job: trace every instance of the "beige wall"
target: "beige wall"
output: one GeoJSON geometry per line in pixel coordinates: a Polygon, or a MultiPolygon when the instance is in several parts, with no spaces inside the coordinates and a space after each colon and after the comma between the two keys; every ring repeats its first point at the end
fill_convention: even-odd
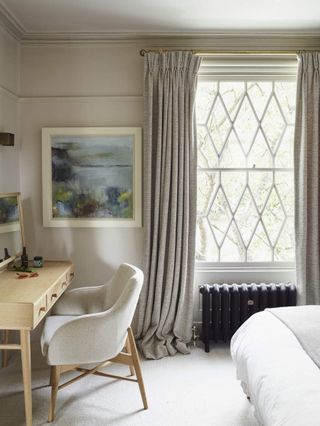
{"type": "Polygon", "coordinates": [[[21,130],[21,191],[23,196],[26,231],[26,239],[30,255],[40,254],[49,259],[58,259],[71,258],[75,262],[76,270],[75,285],[96,284],[104,281],[120,263],[126,261],[137,265],[141,265],[142,243],[142,229],[123,229],[119,228],[83,229],[43,228],[42,223],[41,147],[41,127],[94,126],[142,126],[143,112],[142,94],[143,72],[143,62],[137,47],[102,44],[90,45],[21,46],[20,126],[21,130]]]}
{"type": "Polygon", "coordinates": [[[19,67],[19,43],[0,27],[0,132],[8,132],[15,133],[15,147],[6,147],[0,146],[0,192],[19,191],[20,186],[19,181],[19,145],[18,122],[18,100],[17,95],[18,89],[19,67]]]}
{"type": "MultiPolygon", "coordinates": [[[[21,46],[21,95],[20,106],[22,143],[21,150],[21,191],[23,195],[26,227],[26,237],[30,255],[41,254],[48,258],[62,259],[68,257],[74,260],[76,267],[76,277],[75,285],[95,284],[103,281],[120,262],[127,261],[141,266],[142,248],[142,229],[75,229],[43,228],[42,224],[41,151],[41,128],[48,126],[56,127],[71,126],[142,126],[143,114],[142,86],[143,82],[143,60],[139,54],[141,46],[117,43],[103,44],[37,45],[21,46]]],[[[195,291],[194,318],[199,321],[199,308],[198,285],[208,282],[238,282],[294,280],[294,272],[285,270],[272,272],[267,270],[251,271],[236,270],[232,271],[221,270],[215,272],[199,269],[196,273],[195,291]]]]}
{"type": "MultiPolygon", "coordinates": [[[[22,44],[20,50],[19,127],[21,135],[20,170],[17,158],[12,150],[4,156],[4,148],[0,149],[0,187],[6,169],[10,174],[13,187],[19,180],[19,170],[21,178],[21,190],[24,201],[23,206],[25,214],[26,236],[29,254],[33,256],[39,254],[52,259],[72,258],[76,266],[76,279],[74,285],[96,284],[102,282],[123,260],[141,266],[143,229],[86,229],[42,228],[41,148],[41,127],[88,126],[142,126],[143,112],[142,88],[143,82],[143,60],[139,54],[140,48],[153,47],[150,43],[157,43],[163,47],[172,47],[168,40],[158,41],[145,41],[141,44],[126,42],[69,43],[22,44]]],[[[198,290],[197,285],[207,282],[225,282],[294,280],[294,271],[276,271],[272,274],[268,270],[246,271],[240,270],[231,271],[221,270],[214,272],[206,270],[197,270],[196,277],[194,315],[195,319],[199,319],[198,290]]],[[[243,49],[256,48],[259,43],[251,37],[241,40],[229,38],[213,41],[188,40],[174,41],[182,48],[200,48],[210,50],[213,45],[217,48],[239,48],[243,49]]],[[[15,69],[15,73],[7,70],[7,62],[0,76],[0,82],[5,81],[9,90],[16,90],[15,80],[12,76],[17,74],[15,55],[0,53],[0,63],[4,63],[3,57],[11,57],[11,69],[15,69]]],[[[304,45],[305,40],[286,39],[272,40],[263,40],[262,46],[277,49],[285,49],[293,45],[297,48],[304,45]]],[[[6,112],[14,110],[9,115],[13,120],[11,126],[16,128],[16,98],[12,105],[6,100],[6,112]]],[[[308,38],[309,47],[319,41],[308,38]]],[[[0,120],[6,117],[1,113],[0,120]]]]}

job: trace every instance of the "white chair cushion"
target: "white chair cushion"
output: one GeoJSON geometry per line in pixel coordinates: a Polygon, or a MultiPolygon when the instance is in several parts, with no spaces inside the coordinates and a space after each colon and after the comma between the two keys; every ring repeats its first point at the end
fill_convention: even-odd
{"type": "Polygon", "coordinates": [[[41,342],[42,354],[45,356],[47,356],[49,344],[56,330],[60,328],[63,325],[67,323],[76,318],[77,317],[73,316],[67,315],[69,316],[51,316],[47,317],[45,323],[43,331],[41,338],[41,342]]]}
{"type": "Polygon", "coordinates": [[[57,302],[56,315],[47,318],[41,341],[42,351],[49,365],[65,365],[98,363],[115,357],[123,348],[127,335],[127,330],[131,323],[138,300],[143,282],[143,272],[130,264],[122,264],[112,278],[106,285],[92,288],[83,288],[71,290],[62,300],[57,302]]]}

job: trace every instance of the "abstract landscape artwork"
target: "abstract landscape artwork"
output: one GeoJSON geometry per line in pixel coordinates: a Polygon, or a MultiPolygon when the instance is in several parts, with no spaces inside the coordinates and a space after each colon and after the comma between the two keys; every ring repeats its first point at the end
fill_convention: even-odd
{"type": "Polygon", "coordinates": [[[83,227],[107,227],[111,226],[134,227],[141,227],[141,128],[43,128],[42,132],[43,164],[43,202],[44,226],[83,227]]]}
{"type": "Polygon", "coordinates": [[[6,196],[0,196],[0,233],[5,233],[15,231],[20,229],[19,218],[19,214],[18,199],[16,195],[10,195],[6,196]]]}

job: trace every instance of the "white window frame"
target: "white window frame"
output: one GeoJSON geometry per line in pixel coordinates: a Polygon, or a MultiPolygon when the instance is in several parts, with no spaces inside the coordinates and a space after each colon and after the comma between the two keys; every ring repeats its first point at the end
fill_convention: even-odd
{"type": "MultiPolygon", "coordinates": [[[[297,75],[298,61],[296,55],[287,54],[289,55],[261,55],[257,56],[253,55],[225,55],[210,57],[204,57],[198,75],[198,81],[216,81],[217,77],[221,81],[248,81],[256,80],[271,81],[284,79],[286,81],[296,81],[297,75]]],[[[196,260],[195,265],[196,272],[205,273],[215,272],[219,274],[232,276],[238,272],[245,275],[255,273],[260,276],[267,276],[269,272],[274,272],[284,276],[294,276],[296,267],[295,262],[213,262],[196,260]]],[[[242,171],[247,171],[245,167],[242,171]]]]}

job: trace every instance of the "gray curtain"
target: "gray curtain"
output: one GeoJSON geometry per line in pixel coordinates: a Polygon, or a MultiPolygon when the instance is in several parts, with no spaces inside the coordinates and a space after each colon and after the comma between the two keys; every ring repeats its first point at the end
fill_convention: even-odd
{"type": "Polygon", "coordinates": [[[138,312],[138,343],[145,357],[152,359],[158,359],[168,355],[173,355],[177,352],[189,353],[187,345],[191,338],[193,306],[193,287],[196,215],[196,149],[194,103],[200,58],[189,52],[168,52],[145,54],[144,85],[144,217],[145,236],[144,247],[144,267],[145,281],[140,300],[138,312]]]}
{"type": "Polygon", "coordinates": [[[320,269],[319,254],[320,246],[319,242],[320,234],[319,212],[320,204],[320,188],[319,184],[320,176],[320,79],[319,70],[320,62],[320,53],[302,53],[299,58],[296,117],[294,157],[295,177],[295,218],[297,283],[299,291],[299,304],[320,304],[320,269]]]}

